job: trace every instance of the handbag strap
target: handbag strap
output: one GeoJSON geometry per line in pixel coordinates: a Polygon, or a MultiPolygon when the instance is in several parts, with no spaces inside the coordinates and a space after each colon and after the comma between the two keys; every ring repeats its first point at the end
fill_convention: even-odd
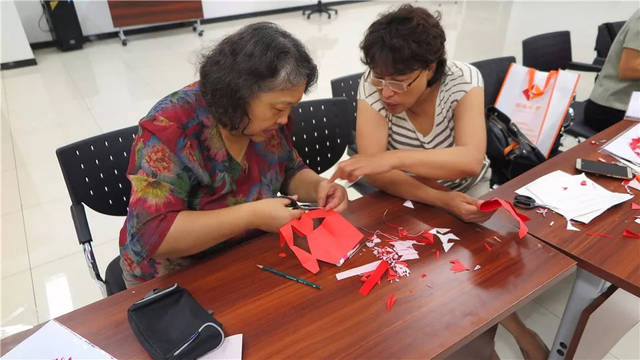
{"type": "Polygon", "coordinates": [[[554,70],[549,72],[547,76],[545,81],[544,88],[540,89],[534,82],[535,74],[537,70],[533,68],[528,68],[528,88],[529,92],[532,96],[532,98],[540,96],[544,94],[550,84],[551,80],[557,76],[557,71],[554,70]]]}

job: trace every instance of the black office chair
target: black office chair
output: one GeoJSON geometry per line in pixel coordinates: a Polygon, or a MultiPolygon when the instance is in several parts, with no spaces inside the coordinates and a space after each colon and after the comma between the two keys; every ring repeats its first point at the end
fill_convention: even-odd
{"type": "Polygon", "coordinates": [[[291,112],[294,121],[292,138],[294,146],[305,163],[312,169],[318,173],[326,171],[339,161],[351,139],[351,134],[347,118],[349,114],[348,107],[349,103],[347,99],[342,97],[305,101],[300,102],[291,112]]]}
{"type": "Polygon", "coordinates": [[[601,66],[603,65],[608,54],[610,48],[615,38],[622,27],[626,21],[620,21],[618,22],[611,22],[600,24],[598,28],[594,50],[596,51],[596,56],[593,61],[593,64],[601,66]]]}
{"type": "Polygon", "coordinates": [[[506,56],[504,57],[493,58],[470,63],[479,70],[483,77],[484,87],[485,109],[489,106],[493,106],[500,90],[505,77],[511,63],[515,63],[515,56],[506,56]]]}
{"type": "Polygon", "coordinates": [[[357,150],[355,142],[356,122],[357,112],[357,96],[359,83],[363,74],[362,72],[341,77],[331,80],[332,97],[336,98],[339,97],[346,97],[349,101],[349,112],[354,115],[348,117],[352,134],[352,141],[348,145],[347,151],[350,156],[357,153],[357,150]]]}
{"type": "Polygon", "coordinates": [[[126,216],[130,193],[130,183],[126,175],[132,143],[138,131],[137,125],[79,141],[57,149],[56,153],[72,203],[71,208],[71,213],[79,243],[83,248],[85,257],[92,276],[100,285],[101,290],[107,295],[111,295],[125,289],[120,262],[120,255],[109,263],[103,281],[92,248],[92,237],[85,212],[84,205],[102,214],[117,216],[126,216]]]}
{"type": "Polygon", "coordinates": [[[530,37],[522,41],[523,58],[522,62],[524,66],[534,68],[543,71],[548,71],[560,69],[570,69],[578,71],[597,72],[601,71],[601,66],[580,62],[573,61],[572,56],[570,33],[569,31],[558,31],[556,32],[546,33],[530,37]]]}
{"type": "MultiPolygon", "coordinates": [[[[560,69],[569,69],[578,71],[597,72],[601,71],[601,66],[579,62],[572,61],[570,31],[559,31],[557,32],[547,33],[534,36],[526,39],[522,41],[523,59],[523,65],[543,71],[548,71],[560,69]]],[[[587,138],[595,134],[596,131],[587,126],[584,119],[584,102],[578,102],[574,101],[570,107],[567,115],[569,119],[564,122],[571,123],[566,128],[565,132],[570,135],[581,138],[587,138]]]]}

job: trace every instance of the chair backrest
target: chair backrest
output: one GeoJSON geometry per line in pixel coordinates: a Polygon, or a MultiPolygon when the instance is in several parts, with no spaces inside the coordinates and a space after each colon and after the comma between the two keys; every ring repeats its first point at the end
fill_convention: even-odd
{"type": "Polygon", "coordinates": [[[130,193],[130,183],[126,176],[132,144],[135,137],[138,132],[138,126],[136,125],[89,138],[57,149],[56,153],[73,206],[83,203],[99,213],[121,216],[126,216],[130,193]]]}
{"type": "Polygon", "coordinates": [[[349,102],[345,97],[303,101],[293,108],[291,113],[294,122],[292,125],[293,129],[292,138],[294,146],[304,161],[310,168],[318,173],[326,171],[340,159],[351,139],[350,127],[347,118],[351,115],[349,111],[349,102]]]}
{"type": "Polygon", "coordinates": [[[510,64],[515,62],[515,56],[507,56],[503,57],[493,58],[470,63],[479,70],[483,77],[484,87],[485,108],[494,104],[510,65],[510,64]]]}
{"type": "Polygon", "coordinates": [[[570,36],[570,31],[558,31],[537,35],[523,40],[522,45],[523,58],[522,59],[522,64],[527,67],[531,67],[543,71],[547,71],[556,70],[560,68],[564,69],[568,63],[572,61],[572,54],[570,36]]]}
{"type": "Polygon", "coordinates": [[[609,50],[615,38],[622,27],[626,21],[620,21],[618,22],[612,22],[604,23],[599,25],[594,49],[596,52],[598,58],[606,58],[609,50]]]}
{"type": "MultiPolygon", "coordinates": [[[[348,106],[349,112],[353,116],[348,118],[351,130],[355,133],[356,126],[357,106],[357,97],[359,82],[364,72],[360,72],[331,80],[332,97],[336,98],[339,97],[343,97],[349,100],[348,106]]],[[[355,141],[355,136],[353,136],[353,141],[355,141]]]]}

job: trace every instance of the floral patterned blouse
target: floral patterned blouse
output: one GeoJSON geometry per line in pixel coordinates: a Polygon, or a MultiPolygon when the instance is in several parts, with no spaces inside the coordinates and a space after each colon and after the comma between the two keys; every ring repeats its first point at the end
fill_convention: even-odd
{"type": "Polygon", "coordinates": [[[178,213],[183,210],[210,210],[275,196],[278,192],[285,193],[289,182],[296,173],[306,167],[293,147],[289,132],[283,127],[271,137],[262,142],[250,141],[245,154],[245,165],[241,165],[227,152],[218,128],[200,92],[199,83],[195,82],[171,94],[159,101],[139,123],[140,129],[132,147],[128,176],[132,186],[127,218],[121,231],[119,241],[123,273],[127,287],[179,269],[206,255],[211,249],[184,258],[155,258],[154,254],[170,229],[178,213]]]}

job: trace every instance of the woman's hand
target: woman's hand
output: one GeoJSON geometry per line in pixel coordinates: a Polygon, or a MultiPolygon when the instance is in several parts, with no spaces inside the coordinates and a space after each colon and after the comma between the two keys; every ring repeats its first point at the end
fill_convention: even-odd
{"type": "Polygon", "coordinates": [[[366,154],[368,155],[358,154],[353,156],[349,159],[339,163],[336,170],[328,182],[332,182],[338,179],[345,179],[353,183],[363,176],[381,174],[393,170],[396,166],[392,152],[386,150],[385,152],[376,154],[366,154]]]}
{"type": "Polygon", "coordinates": [[[348,203],[348,198],[346,190],[343,186],[324,180],[319,183],[317,191],[317,199],[318,205],[323,207],[328,210],[334,210],[340,212],[344,211],[347,207],[348,203]]]}
{"type": "MultiPolygon", "coordinates": [[[[253,214],[255,217],[255,227],[264,231],[271,232],[278,232],[280,228],[292,220],[301,217],[305,211],[286,207],[290,202],[290,200],[285,198],[270,198],[256,201],[250,204],[253,206],[253,214]]],[[[297,199],[297,196],[292,196],[292,198],[297,199]]]]}
{"type": "Polygon", "coordinates": [[[482,223],[489,219],[495,211],[489,212],[483,212],[478,209],[479,200],[472,197],[464,193],[454,191],[443,193],[443,199],[441,207],[448,211],[463,221],[466,222],[482,223]]]}

